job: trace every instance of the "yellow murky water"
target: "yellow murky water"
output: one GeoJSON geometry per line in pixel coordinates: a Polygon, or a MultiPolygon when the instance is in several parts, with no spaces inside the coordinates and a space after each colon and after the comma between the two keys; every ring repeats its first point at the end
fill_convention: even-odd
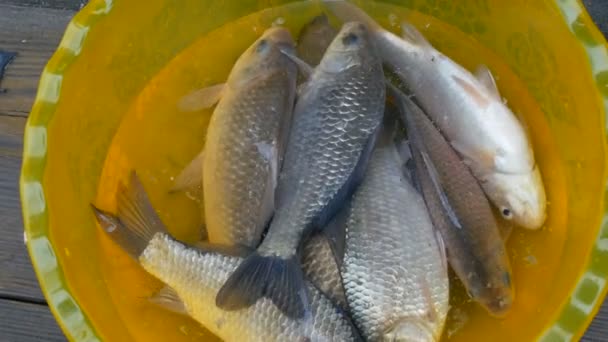
{"type": "MultiPolygon", "coordinates": [[[[177,101],[192,90],[224,81],[237,57],[268,27],[274,24],[284,25],[296,36],[303,24],[322,11],[318,5],[307,3],[296,3],[287,6],[264,10],[229,23],[198,39],[181,52],[150,80],[125,113],[108,152],[98,188],[96,203],[99,207],[110,210],[115,208],[114,196],[118,181],[124,179],[130,169],[135,169],[143,180],[154,206],[175,237],[186,242],[194,242],[200,238],[200,227],[203,222],[199,201],[191,194],[168,194],[173,179],[203,147],[206,127],[213,110],[182,114],[177,109],[177,101]]],[[[512,260],[516,293],[516,299],[511,313],[503,320],[491,318],[477,305],[468,301],[457,283],[453,286],[452,307],[444,335],[444,340],[465,341],[487,337],[497,341],[526,340],[537,334],[551,319],[551,315],[561,303],[551,299],[556,279],[559,275],[562,255],[567,236],[568,202],[565,163],[561,158],[555,139],[560,124],[551,124],[523,81],[510,69],[509,64],[467,34],[433,17],[400,7],[376,4],[370,12],[382,25],[397,33],[401,19],[406,19],[418,27],[437,48],[469,69],[483,63],[493,71],[502,95],[507,99],[510,107],[520,116],[529,131],[545,183],[549,202],[547,226],[540,233],[516,229],[509,240],[508,249],[512,260]]],[[[101,244],[100,257],[103,277],[116,313],[134,340],[142,341],[176,341],[211,340],[212,335],[193,320],[161,309],[147,302],[146,298],[162,287],[161,283],[149,275],[116,246],[101,234],[96,234],[94,242],[101,244]]],[[[93,317],[95,308],[89,308],[89,316],[93,317]]]]}

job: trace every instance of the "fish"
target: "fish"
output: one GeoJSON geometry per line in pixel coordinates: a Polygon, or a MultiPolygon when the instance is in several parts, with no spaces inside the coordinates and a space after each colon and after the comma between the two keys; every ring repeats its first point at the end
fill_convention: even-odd
{"type": "Polygon", "coordinates": [[[237,60],[225,84],[208,88],[192,93],[182,100],[182,107],[197,109],[196,103],[206,102],[210,106],[215,100],[219,101],[213,113],[208,127],[204,149],[182,173],[175,184],[177,188],[187,187],[190,183],[202,183],[207,234],[210,242],[215,244],[232,245],[237,244],[254,248],[260,243],[262,234],[274,212],[277,181],[291,121],[294,102],[297,73],[296,65],[283,52],[295,52],[295,44],[291,35],[285,28],[275,27],[266,30],[237,60]],[[192,181],[195,176],[200,178],[192,181]]]}
{"type": "Polygon", "coordinates": [[[385,30],[361,9],[346,1],[324,0],[325,5],[337,16],[344,21],[357,20],[366,24],[373,34],[379,53],[383,59],[414,93],[425,113],[430,116],[454,148],[465,161],[481,184],[486,194],[505,219],[512,220],[519,226],[534,230],[542,227],[546,219],[546,196],[541,174],[524,127],[511,110],[503,101],[491,72],[486,66],[481,65],[472,73],[433,47],[414,26],[406,22],[402,23],[402,38],[385,30]]]}
{"type": "Polygon", "coordinates": [[[138,176],[134,172],[130,174],[128,184],[120,184],[117,195],[117,215],[111,214],[92,205],[95,218],[105,234],[141,265],[144,270],[160,280],[166,285],[150,301],[172,311],[188,315],[224,341],[361,341],[360,336],[348,317],[310,283],[304,284],[310,294],[311,308],[310,315],[300,320],[295,320],[286,316],[269,299],[263,299],[246,309],[238,311],[225,311],[215,306],[215,295],[230,274],[242,261],[241,252],[235,251],[230,252],[229,248],[211,245],[195,248],[177,240],[170,235],[165,225],[157,215],[138,176]]]}
{"type": "Polygon", "coordinates": [[[338,32],[329,22],[326,15],[323,14],[315,17],[301,29],[297,44],[297,56],[309,65],[312,66],[317,66],[320,62],[327,48],[336,36],[338,32]]]}
{"type": "Polygon", "coordinates": [[[447,260],[442,238],[434,228],[423,198],[409,181],[403,166],[408,162],[400,157],[392,137],[391,129],[387,127],[376,147],[363,182],[352,197],[346,222],[346,234],[344,258],[341,269],[350,314],[363,337],[369,341],[439,341],[449,309],[449,284],[447,260]]]}
{"type": "Polygon", "coordinates": [[[304,277],[319,289],[324,294],[337,306],[345,312],[348,312],[348,307],[346,301],[345,292],[338,262],[338,257],[335,253],[335,248],[332,244],[331,239],[322,232],[319,232],[312,235],[304,244],[302,250],[302,258],[301,263],[304,277]]]}
{"type": "Polygon", "coordinates": [[[440,232],[446,247],[449,263],[473,300],[480,304],[491,316],[504,317],[512,306],[515,294],[509,257],[487,197],[467,166],[429,118],[411,99],[394,86],[389,85],[390,95],[400,110],[407,130],[413,161],[412,175],[420,188],[434,227],[440,232]]]}
{"type": "Polygon", "coordinates": [[[216,302],[219,307],[228,310],[237,310],[251,305],[262,297],[269,298],[290,317],[303,317],[307,311],[308,302],[300,263],[300,247],[310,234],[328,224],[343,203],[360,183],[384,112],[385,92],[384,77],[381,62],[369,37],[367,29],[360,22],[345,23],[300,93],[294,111],[292,125],[277,190],[277,207],[266,236],[256,251],[249,256],[228,279],[218,294],[216,302]]]}

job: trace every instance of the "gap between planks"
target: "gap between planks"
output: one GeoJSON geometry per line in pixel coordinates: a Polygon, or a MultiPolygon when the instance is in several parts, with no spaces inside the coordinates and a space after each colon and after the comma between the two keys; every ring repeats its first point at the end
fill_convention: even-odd
{"type": "Polygon", "coordinates": [[[17,53],[15,59],[7,66],[4,76],[0,81],[0,89],[6,89],[6,92],[0,92],[0,114],[15,116],[27,116],[31,109],[36,92],[40,75],[45,65],[56,49],[62,37],[68,23],[75,13],[75,11],[14,6],[4,4],[7,0],[0,0],[0,49],[17,53]]]}

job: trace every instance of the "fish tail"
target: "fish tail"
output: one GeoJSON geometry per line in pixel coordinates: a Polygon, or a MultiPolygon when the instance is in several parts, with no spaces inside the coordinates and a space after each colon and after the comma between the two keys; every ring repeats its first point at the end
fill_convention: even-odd
{"type": "Polygon", "coordinates": [[[102,210],[91,204],[93,212],[99,224],[106,234],[125,251],[134,258],[138,259],[156,233],[167,233],[167,230],[153,208],[142,184],[135,172],[131,172],[127,186],[120,182],[116,196],[117,204],[117,215],[102,210]]]}
{"type": "Polygon", "coordinates": [[[340,0],[323,0],[324,5],[329,8],[332,13],[341,20],[345,22],[356,21],[360,22],[365,25],[371,30],[378,31],[382,30],[382,27],[371,17],[361,9],[353,4],[346,1],[340,0]]]}
{"type": "Polygon", "coordinates": [[[255,252],[244,260],[228,279],[218,293],[216,299],[216,305],[225,310],[237,310],[251,306],[260,298],[267,297],[282,311],[288,316],[295,319],[304,317],[308,308],[303,276],[297,256],[286,259],[276,256],[262,256],[255,252]]]}

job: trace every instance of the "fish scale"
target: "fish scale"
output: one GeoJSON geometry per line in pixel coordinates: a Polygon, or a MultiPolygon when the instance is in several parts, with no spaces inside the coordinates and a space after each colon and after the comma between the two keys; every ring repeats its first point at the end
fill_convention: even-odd
{"type": "Polygon", "coordinates": [[[374,152],[364,181],[353,197],[346,224],[346,245],[342,271],[347,300],[352,317],[366,339],[370,341],[378,341],[387,338],[387,333],[399,330],[399,324],[406,325],[408,321],[417,322],[427,330],[430,337],[439,338],[447,313],[449,301],[449,285],[445,257],[438,245],[435,234],[422,197],[404,178],[399,156],[394,146],[382,146],[374,152]]]}
{"type": "Polygon", "coordinates": [[[278,137],[281,125],[289,111],[292,90],[295,78],[284,72],[276,72],[274,74],[238,91],[228,93],[214,113],[209,126],[205,152],[204,177],[205,210],[209,240],[215,243],[231,245],[236,242],[246,246],[256,246],[259,242],[269,213],[263,213],[264,194],[267,189],[273,161],[260,152],[260,148],[272,146],[278,148],[278,137]],[[266,214],[266,219],[260,218],[266,214]]]}
{"type": "Polygon", "coordinates": [[[298,254],[302,240],[307,238],[314,230],[323,228],[360,182],[384,111],[385,93],[384,76],[381,63],[365,27],[359,23],[352,22],[344,25],[327,50],[321,62],[299,93],[277,190],[277,207],[265,239],[255,252],[246,259],[229,278],[217,297],[217,305],[230,311],[249,306],[261,297],[269,298],[289,316],[299,318],[305,314],[308,304],[303,291],[303,277],[298,254]]]}
{"type": "Polygon", "coordinates": [[[245,336],[247,341],[301,341],[307,338],[311,341],[357,341],[356,333],[348,321],[333,305],[330,301],[317,290],[308,285],[312,307],[310,322],[304,323],[287,318],[267,299],[261,300],[246,310],[230,312],[215,307],[215,295],[228,276],[239,264],[239,258],[210,253],[206,254],[190,248],[164,234],[157,233],[139,259],[145,270],[163,281],[177,292],[184,303],[189,314],[215,334],[227,341],[242,341],[245,336]]]}

